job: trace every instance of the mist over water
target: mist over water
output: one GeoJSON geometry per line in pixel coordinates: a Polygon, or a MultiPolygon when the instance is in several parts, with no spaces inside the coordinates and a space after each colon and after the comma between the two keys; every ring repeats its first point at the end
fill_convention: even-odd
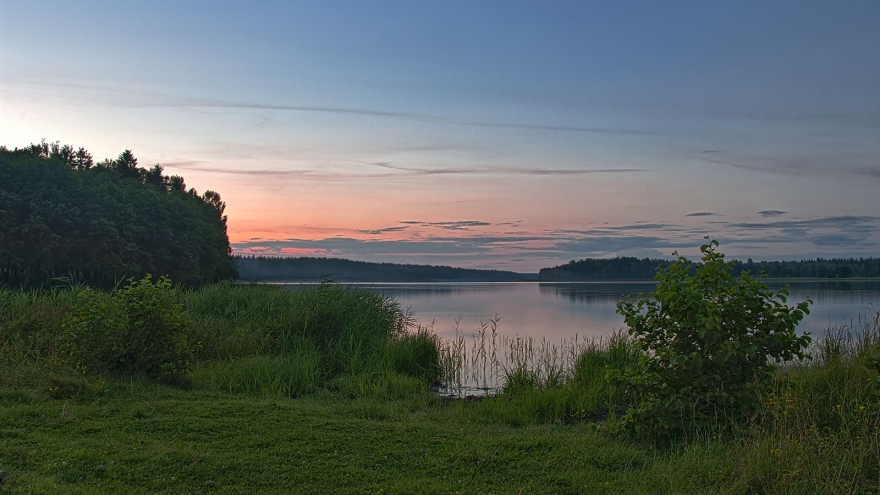
{"type": "MultiPolygon", "coordinates": [[[[624,326],[623,318],[616,313],[616,305],[628,295],[646,294],[653,290],[655,284],[647,282],[554,283],[519,282],[515,283],[387,283],[353,284],[389,295],[398,300],[403,308],[409,308],[422,325],[432,324],[435,331],[443,338],[455,337],[456,319],[460,319],[458,327],[466,336],[492,318],[499,317],[497,332],[509,336],[519,335],[554,341],[565,339],[599,337],[624,326]]],[[[790,292],[788,303],[792,304],[812,298],[811,313],[799,324],[798,331],[821,335],[830,324],[858,325],[859,316],[880,309],[880,281],[787,281],[790,292]]],[[[786,283],[767,282],[771,289],[778,290],[786,283]]]]}

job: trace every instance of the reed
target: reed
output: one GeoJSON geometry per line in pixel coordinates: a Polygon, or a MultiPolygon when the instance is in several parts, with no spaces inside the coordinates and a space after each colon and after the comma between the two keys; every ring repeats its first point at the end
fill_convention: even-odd
{"type": "Polygon", "coordinates": [[[545,422],[602,421],[622,411],[625,405],[622,391],[606,379],[609,368],[621,368],[635,364],[637,353],[626,333],[619,331],[586,340],[578,336],[556,342],[527,336],[507,336],[497,332],[500,319],[496,317],[483,322],[471,332],[463,332],[456,320],[455,336],[440,342],[440,381],[439,394],[448,398],[483,398],[475,413],[481,419],[517,425],[545,422]]]}

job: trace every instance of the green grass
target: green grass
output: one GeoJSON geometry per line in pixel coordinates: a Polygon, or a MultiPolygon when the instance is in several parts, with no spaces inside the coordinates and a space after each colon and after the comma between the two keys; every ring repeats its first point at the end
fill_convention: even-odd
{"type": "Polygon", "coordinates": [[[189,336],[202,344],[190,373],[159,382],[131,376],[80,375],[59,350],[60,329],[78,288],[38,292],[0,291],[0,470],[4,471],[0,493],[754,493],[880,493],[880,316],[872,312],[853,327],[835,327],[813,343],[814,360],[780,365],[773,395],[767,398],[763,413],[747,427],[725,437],[709,430],[673,444],[647,444],[607,432],[602,422],[626,409],[627,394],[606,381],[606,366],[621,368],[636,357],[626,335],[617,333],[600,340],[553,343],[525,338],[503,339],[488,321],[475,340],[440,341],[429,329],[417,328],[393,300],[333,283],[294,292],[263,286],[220,284],[180,293],[194,323],[189,336]],[[432,395],[430,386],[439,379],[454,387],[479,382],[498,384],[498,396],[467,400],[444,400],[432,395]]]}
{"type": "Polygon", "coordinates": [[[293,400],[256,399],[250,396],[189,392],[135,383],[132,391],[111,389],[95,399],[4,403],[0,413],[0,462],[9,473],[1,491],[11,493],[520,493],[661,493],[713,491],[722,487],[735,463],[721,446],[695,446],[670,454],[612,439],[586,423],[574,425],[539,424],[517,427],[470,420],[469,403],[440,404],[389,401],[379,416],[363,400],[343,400],[328,394],[293,400]]]}

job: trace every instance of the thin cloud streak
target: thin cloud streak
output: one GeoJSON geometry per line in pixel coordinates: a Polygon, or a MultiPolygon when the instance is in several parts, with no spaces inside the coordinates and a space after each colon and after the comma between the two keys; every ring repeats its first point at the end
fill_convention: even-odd
{"type": "Polygon", "coordinates": [[[626,168],[582,169],[550,169],[530,168],[526,169],[518,168],[494,167],[472,168],[447,168],[425,169],[393,165],[392,162],[360,162],[365,164],[383,168],[408,172],[421,175],[467,174],[498,174],[498,173],[510,175],[580,175],[610,173],[627,173],[646,172],[646,169],[626,168]]]}
{"type": "Polygon", "coordinates": [[[777,158],[755,159],[749,160],[755,163],[745,163],[741,161],[703,158],[708,163],[750,171],[779,175],[791,175],[799,177],[808,175],[819,177],[844,173],[849,175],[864,176],[880,178],[880,168],[875,168],[860,166],[864,163],[864,159],[848,157],[837,157],[833,166],[826,163],[816,163],[816,159],[796,158],[789,157],[783,159],[777,158]]]}
{"type": "Polygon", "coordinates": [[[156,92],[143,92],[78,84],[60,83],[51,83],[43,81],[20,81],[31,89],[38,86],[67,90],[78,90],[91,93],[94,98],[106,98],[109,93],[121,98],[122,101],[115,102],[118,106],[164,108],[207,108],[322,113],[398,119],[447,125],[556,132],[617,135],[630,136],[647,136],[668,135],[668,133],[655,131],[602,127],[575,126],[532,123],[520,123],[464,120],[437,115],[335,106],[274,104],[230,101],[214,99],[185,97],[156,92]]]}

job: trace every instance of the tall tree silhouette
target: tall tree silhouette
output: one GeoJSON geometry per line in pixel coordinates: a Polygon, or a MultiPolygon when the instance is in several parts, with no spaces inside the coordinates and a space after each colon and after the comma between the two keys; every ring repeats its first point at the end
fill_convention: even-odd
{"type": "Polygon", "coordinates": [[[126,150],[113,162],[113,166],[119,176],[125,179],[127,178],[140,179],[140,172],[137,166],[138,162],[130,150],[126,150]]]}

